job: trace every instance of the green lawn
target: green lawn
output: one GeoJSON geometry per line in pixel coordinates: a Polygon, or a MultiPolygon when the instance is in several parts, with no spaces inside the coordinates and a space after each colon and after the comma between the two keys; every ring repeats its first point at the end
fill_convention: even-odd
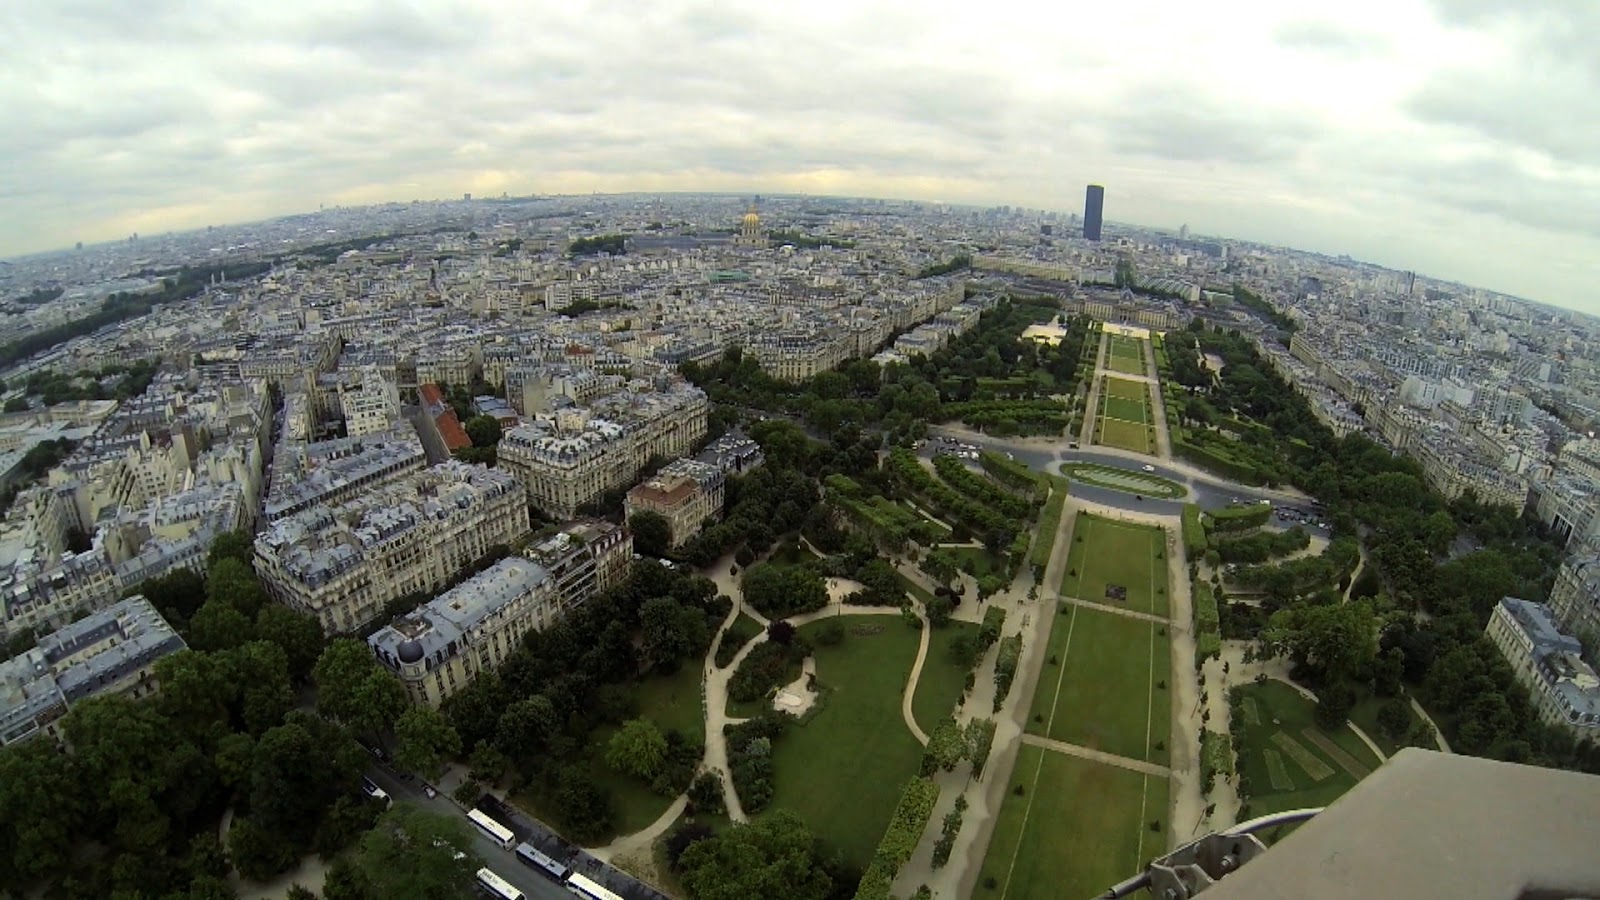
{"type": "Polygon", "coordinates": [[[971,896],[975,900],[1049,900],[1090,897],[1139,872],[1151,858],[1166,852],[1168,780],[1024,745],[1021,750],[983,862],[981,877],[971,896]],[[1151,831],[1150,821],[1160,822],[1161,832],[1151,831]],[[1025,793],[1018,797],[1013,788],[1020,783],[1025,793]]]}
{"type": "Polygon", "coordinates": [[[1063,474],[1082,482],[1125,492],[1139,493],[1158,498],[1177,499],[1186,496],[1187,490],[1183,485],[1148,473],[1131,471],[1093,463],[1065,463],[1060,467],[1063,474]]]}
{"type": "MultiPolygon", "coordinates": [[[[848,636],[835,647],[816,648],[817,681],[831,690],[824,709],[803,726],[796,726],[774,743],[775,793],[769,810],[786,809],[795,812],[852,866],[866,867],[894,812],[904,782],[918,772],[923,749],[905,726],[899,707],[919,643],[919,633],[891,616],[843,616],[848,636]],[[858,626],[882,630],[868,635],[855,633],[858,626]]],[[[812,635],[821,622],[801,627],[800,634],[812,635]]]]}
{"type": "Polygon", "coordinates": [[[762,625],[746,612],[742,612],[723,634],[719,642],[714,660],[718,667],[726,667],[749,640],[762,632],[762,625]]]}
{"type": "Polygon", "coordinates": [[[1148,426],[1109,418],[1102,417],[1099,421],[1097,443],[1145,454],[1152,453],[1152,440],[1149,434],[1148,426]]]}
{"type": "Polygon", "coordinates": [[[701,688],[701,667],[697,661],[688,661],[673,676],[647,679],[636,686],[635,693],[640,714],[650,718],[664,730],[673,729],[700,743],[704,743],[704,717],[701,688]]]}
{"type": "Polygon", "coordinates": [[[951,647],[961,635],[977,633],[977,623],[952,621],[943,627],[931,629],[929,648],[913,699],[913,714],[924,732],[930,733],[939,722],[950,715],[962,691],[968,668],[957,663],[952,658],[951,647]]]}
{"type": "Polygon", "coordinates": [[[1108,397],[1133,401],[1142,405],[1148,403],[1148,386],[1143,382],[1107,376],[1104,380],[1102,393],[1108,397]]]}
{"type": "Polygon", "coordinates": [[[1148,418],[1145,404],[1137,401],[1124,399],[1119,397],[1106,396],[1103,406],[1103,415],[1108,418],[1134,423],[1148,424],[1148,418]]]}
{"type": "Polygon", "coordinates": [[[1061,595],[1099,604],[1124,608],[1164,617],[1168,615],[1166,560],[1154,558],[1166,552],[1164,532],[1158,527],[1122,522],[1081,513],[1076,522],[1067,566],[1060,588],[1061,595]],[[1126,599],[1118,601],[1106,597],[1108,584],[1126,588],[1126,599]]]}
{"type": "Polygon", "coordinates": [[[1113,371],[1129,374],[1144,375],[1146,371],[1143,341],[1118,335],[1112,337],[1107,358],[1107,368],[1113,371]]]}
{"type": "Polygon", "coordinates": [[[993,573],[1004,577],[1007,573],[1007,565],[1005,560],[996,556],[983,547],[945,547],[944,550],[957,560],[961,569],[976,578],[993,573]]]}
{"type": "Polygon", "coordinates": [[[1053,618],[1045,661],[1029,714],[1027,732],[1123,756],[1167,765],[1171,720],[1171,697],[1168,688],[1157,688],[1160,683],[1170,684],[1170,638],[1158,633],[1161,625],[1065,603],[1053,618]]]}
{"type": "MultiPolygon", "coordinates": [[[[1375,770],[1379,761],[1347,726],[1330,735],[1314,726],[1314,703],[1282,682],[1272,680],[1235,687],[1234,692],[1251,706],[1230,724],[1249,798],[1240,819],[1288,809],[1327,806],[1358,782],[1338,761],[1307,736],[1307,729],[1338,746],[1364,767],[1375,770]],[[1274,789],[1267,751],[1276,754],[1294,787],[1288,790],[1274,789]],[[1295,755],[1304,755],[1310,766],[1296,760],[1295,755]]],[[[1282,835],[1268,835],[1274,840],[1282,835]]]]}

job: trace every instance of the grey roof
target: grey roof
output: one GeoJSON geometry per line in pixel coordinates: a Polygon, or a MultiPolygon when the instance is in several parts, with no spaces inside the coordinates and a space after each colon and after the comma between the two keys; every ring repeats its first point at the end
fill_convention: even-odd
{"type": "Polygon", "coordinates": [[[1563,633],[1557,625],[1549,608],[1542,604],[1505,596],[1499,603],[1509,613],[1533,644],[1533,656],[1539,657],[1552,652],[1562,652],[1581,653],[1582,647],[1577,638],[1563,633]]]}
{"type": "Polygon", "coordinates": [[[183,640],[143,596],[133,596],[66,626],[40,640],[35,648],[0,664],[0,744],[31,734],[40,723],[39,718],[54,709],[90,696],[167,655],[187,648],[183,640]]]}
{"type": "Polygon", "coordinates": [[[380,659],[413,662],[426,657],[432,664],[455,654],[462,638],[508,604],[533,591],[549,580],[549,572],[541,565],[523,557],[514,556],[506,558],[369,637],[368,644],[380,659]]]}

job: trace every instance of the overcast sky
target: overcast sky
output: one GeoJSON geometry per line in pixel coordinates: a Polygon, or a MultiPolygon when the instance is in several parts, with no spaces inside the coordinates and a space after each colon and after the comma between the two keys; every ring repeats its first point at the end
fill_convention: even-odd
{"type": "Polygon", "coordinates": [[[1089,3],[814,0],[739,4],[653,0],[607,3],[488,0],[458,3],[281,0],[223,5],[181,0],[0,0],[0,255],[355,203],[453,196],[636,190],[801,191],[1081,210],[1083,184],[1106,184],[1108,218],[1339,253],[1600,313],[1600,144],[1600,0],[1365,0],[1312,4],[1248,0],[1089,3]]]}

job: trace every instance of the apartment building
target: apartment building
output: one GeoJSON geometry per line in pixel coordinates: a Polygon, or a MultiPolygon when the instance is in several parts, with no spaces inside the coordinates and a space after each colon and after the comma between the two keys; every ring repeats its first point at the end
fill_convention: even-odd
{"type": "Polygon", "coordinates": [[[597,402],[593,407],[558,410],[554,415],[506,431],[498,447],[499,466],[515,475],[527,490],[528,502],[555,519],[573,518],[580,507],[596,499],[607,490],[631,485],[650,458],[680,456],[705,435],[708,404],[704,392],[688,384],[658,382],[653,391],[648,383],[634,381],[632,389],[597,402]]]}
{"type": "Polygon", "coordinates": [[[266,519],[271,522],[320,506],[334,503],[403,478],[421,469],[426,464],[426,453],[414,430],[404,424],[394,430],[377,434],[305,444],[285,440],[280,443],[273,462],[272,485],[263,510],[266,519]]]}
{"type": "Polygon", "coordinates": [[[558,610],[563,614],[577,608],[596,595],[622,582],[631,570],[633,549],[632,537],[626,528],[603,520],[578,520],[566,524],[554,533],[536,541],[523,551],[523,555],[539,564],[549,572],[554,583],[558,610]]]}
{"type": "Polygon", "coordinates": [[[1600,681],[1595,672],[1581,657],[1582,648],[1578,639],[1561,631],[1549,606],[1506,596],[1496,606],[1485,633],[1509,663],[1517,678],[1529,691],[1532,702],[1540,718],[1548,724],[1569,729],[1580,737],[1600,735],[1600,681]]]}
{"type": "Polygon", "coordinates": [[[624,499],[625,514],[630,519],[639,512],[650,512],[662,516],[670,526],[670,547],[677,547],[697,533],[704,521],[721,514],[724,498],[725,475],[718,468],[692,459],[680,459],[666,465],[652,477],[631,489],[624,499]]]}
{"type": "Polygon", "coordinates": [[[124,694],[134,697],[148,696],[158,689],[152,670],[157,660],[187,648],[183,640],[144,597],[132,596],[42,638],[34,648],[0,664],[0,745],[10,744],[43,734],[59,737],[57,724],[72,704],[90,697],[124,694]]]}
{"type": "Polygon", "coordinates": [[[509,473],[452,460],[371,492],[334,504],[321,504],[274,522],[255,539],[256,569],[268,591],[277,601],[316,617],[326,633],[349,632],[380,615],[386,603],[410,593],[432,591],[497,545],[509,545],[530,531],[528,510],[521,487],[509,473]]]}
{"type": "Polygon", "coordinates": [[[391,429],[400,416],[400,400],[397,386],[382,376],[374,366],[362,371],[359,382],[348,386],[343,381],[339,385],[340,405],[348,436],[355,437],[385,432],[391,429]]]}
{"type": "Polygon", "coordinates": [[[1600,555],[1596,555],[1591,546],[1580,548],[1564,560],[1557,573],[1550,595],[1550,608],[1561,629],[1568,633],[1590,640],[1600,640],[1600,555]]]}
{"type": "Polygon", "coordinates": [[[510,556],[373,634],[367,641],[379,661],[398,676],[413,702],[436,707],[482,672],[493,671],[517,648],[526,632],[547,628],[560,616],[554,581],[548,571],[530,559],[510,556]]]}

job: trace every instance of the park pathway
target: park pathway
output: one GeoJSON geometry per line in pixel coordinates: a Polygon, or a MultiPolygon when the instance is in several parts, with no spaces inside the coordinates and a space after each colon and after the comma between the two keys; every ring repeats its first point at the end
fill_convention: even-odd
{"type": "Polygon", "coordinates": [[[1170,777],[1172,771],[1165,766],[1108,753],[1079,745],[1068,743],[1025,732],[1021,737],[1022,743],[1085,759],[1158,777],[1170,777]]]}
{"type": "Polygon", "coordinates": [[[1447,753],[1454,753],[1444,735],[1432,718],[1420,704],[1412,697],[1408,697],[1409,703],[1415,714],[1432,728],[1436,744],[1441,751],[1447,753]]]}
{"type": "Polygon", "coordinates": [[[1159,371],[1155,360],[1153,342],[1148,340],[1143,342],[1147,369],[1153,375],[1149,380],[1153,403],[1152,415],[1157,437],[1156,455],[1163,460],[1172,459],[1172,443],[1168,420],[1165,414],[1165,405],[1164,386],[1159,376],[1159,371]]]}
{"type": "Polygon", "coordinates": [[[1088,447],[1093,443],[1103,375],[1105,374],[1105,360],[1109,350],[1109,334],[1103,331],[1100,334],[1100,343],[1089,378],[1089,390],[1085,400],[1084,418],[1078,438],[1079,446],[1088,447]]]}
{"type": "Polygon", "coordinates": [[[1065,604],[1082,607],[1165,626],[1170,623],[1167,618],[1144,612],[1090,601],[1064,595],[1059,597],[1060,601],[1065,604]]]}

